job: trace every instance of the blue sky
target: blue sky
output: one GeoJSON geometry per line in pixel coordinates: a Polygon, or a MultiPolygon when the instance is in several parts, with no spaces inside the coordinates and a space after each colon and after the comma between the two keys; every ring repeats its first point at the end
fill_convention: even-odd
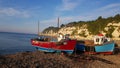
{"type": "Polygon", "coordinates": [[[111,16],[113,16],[119,13],[120,15],[120,0],[0,0],[0,33],[1,31],[8,32],[12,32],[29,33],[37,33],[37,29],[38,19],[40,23],[40,30],[42,30],[50,26],[57,26],[57,18],[60,17],[60,24],[63,24],[74,21],[83,21],[94,20],[98,17],[101,16],[105,18],[111,16]]]}

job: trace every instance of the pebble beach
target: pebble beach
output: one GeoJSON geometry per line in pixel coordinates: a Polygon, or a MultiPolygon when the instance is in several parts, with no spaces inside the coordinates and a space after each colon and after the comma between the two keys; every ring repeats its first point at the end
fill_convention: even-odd
{"type": "Polygon", "coordinates": [[[3,68],[102,68],[100,67],[105,68],[120,68],[120,51],[118,48],[118,53],[114,55],[100,55],[102,54],[96,55],[89,55],[81,54],[65,55],[67,54],[63,55],[55,53],[45,53],[40,51],[28,52],[30,51],[26,52],[19,53],[8,55],[1,55],[0,58],[0,67],[3,68]]]}

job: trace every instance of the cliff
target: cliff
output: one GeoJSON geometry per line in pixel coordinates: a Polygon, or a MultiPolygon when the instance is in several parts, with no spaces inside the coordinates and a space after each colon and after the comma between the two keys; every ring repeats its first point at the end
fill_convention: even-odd
{"type": "Polygon", "coordinates": [[[56,27],[53,28],[52,26],[53,29],[50,29],[50,27],[45,29],[43,32],[45,34],[49,34],[56,35],[57,33],[70,34],[70,35],[72,38],[83,39],[92,39],[94,35],[101,33],[108,37],[115,39],[120,39],[120,15],[118,14],[113,17],[103,18],[101,16],[97,19],[93,21],[85,21],[71,22],[65,25],[63,23],[59,29],[56,27]]]}

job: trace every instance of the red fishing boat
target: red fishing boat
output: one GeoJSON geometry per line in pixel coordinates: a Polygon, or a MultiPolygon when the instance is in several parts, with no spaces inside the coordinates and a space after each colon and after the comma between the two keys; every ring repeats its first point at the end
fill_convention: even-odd
{"type": "Polygon", "coordinates": [[[31,41],[32,45],[36,47],[36,49],[41,51],[48,52],[64,52],[65,53],[72,54],[75,48],[76,44],[76,40],[68,39],[63,39],[59,41],[56,41],[55,42],[55,38],[57,40],[57,38],[46,37],[42,36],[37,38],[31,39],[31,41]]]}
{"type": "MultiPolygon", "coordinates": [[[[44,36],[40,36],[37,38],[31,39],[31,41],[32,45],[36,47],[37,50],[48,52],[62,52],[70,54],[72,54],[75,48],[76,44],[76,40],[69,39],[68,36],[69,35],[64,36],[65,37],[67,38],[63,38],[63,34],[62,36],[61,34],[63,33],[59,33],[58,37],[57,38],[49,36],[50,37],[44,36]]],[[[39,21],[38,23],[38,36],[39,34],[39,21]]],[[[58,29],[59,27],[59,17],[58,19],[58,29]]]]}

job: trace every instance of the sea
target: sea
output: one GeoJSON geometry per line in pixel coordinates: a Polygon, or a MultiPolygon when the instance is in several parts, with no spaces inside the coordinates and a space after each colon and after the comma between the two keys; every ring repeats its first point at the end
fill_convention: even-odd
{"type": "Polygon", "coordinates": [[[35,51],[35,49],[31,44],[30,40],[33,38],[37,37],[37,35],[35,34],[30,34],[18,33],[4,32],[0,32],[0,55],[14,54],[20,52],[33,51],[35,51]]]}

